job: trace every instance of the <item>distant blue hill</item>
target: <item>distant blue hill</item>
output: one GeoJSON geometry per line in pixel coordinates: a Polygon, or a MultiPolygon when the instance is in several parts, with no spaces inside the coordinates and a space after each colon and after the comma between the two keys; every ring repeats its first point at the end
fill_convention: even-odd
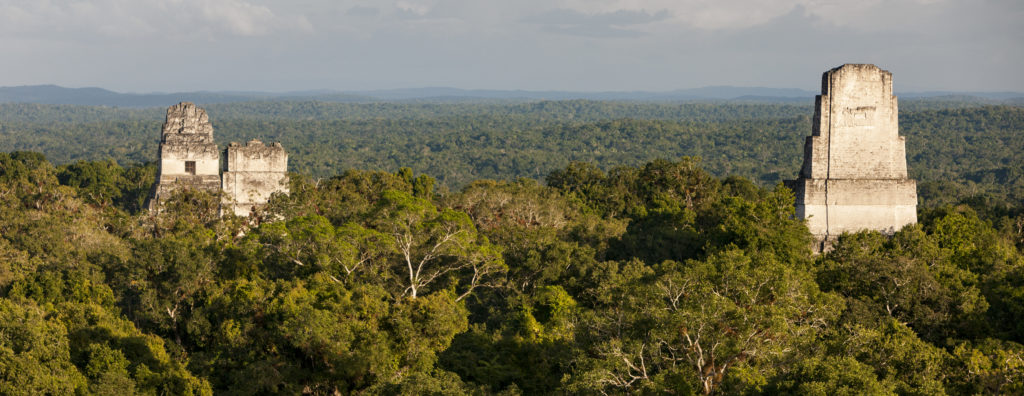
{"type": "MultiPolygon", "coordinates": [[[[378,102],[384,101],[447,102],[565,100],[579,99],[621,101],[720,101],[794,103],[811,101],[817,92],[798,89],[750,87],[716,86],[660,92],[634,91],[583,92],[561,91],[485,90],[469,90],[441,87],[359,91],[348,92],[325,90],[276,93],[264,92],[211,92],[149,93],[141,94],[116,92],[100,88],[67,88],[54,85],[36,85],[32,86],[0,87],[0,103],[25,103],[130,107],[164,107],[183,101],[205,104],[262,101],[378,102]]],[[[1018,104],[1024,101],[1024,93],[1008,92],[954,92],[936,91],[897,93],[900,98],[1018,104]]]]}
{"type": "Polygon", "coordinates": [[[131,94],[115,92],[100,88],[68,88],[51,85],[4,87],[0,88],[0,102],[14,102],[48,104],[91,105],[125,107],[144,107],[165,106],[184,101],[201,101],[205,103],[219,103],[258,100],[258,97],[251,95],[244,96],[240,95],[209,93],[182,93],[164,94],[160,93],[146,94],[131,94]]]}
{"type": "Polygon", "coordinates": [[[922,92],[898,92],[896,95],[902,98],[927,98],[931,99],[938,98],[960,99],[967,98],[980,98],[998,100],[1017,100],[1024,99],[1024,93],[1007,91],[997,92],[964,92],[942,91],[926,91],[922,92]]]}
{"type": "Polygon", "coordinates": [[[813,98],[814,93],[810,91],[791,89],[747,87],[716,86],[663,92],[635,91],[614,91],[592,92],[504,90],[469,90],[440,87],[361,91],[351,93],[353,94],[387,100],[443,99],[470,98],[517,100],[570,100],[577,99],[600,100],[649,101],[708,100],[729,100],[743,97],[784,98],[813,98]]]}
{"type": "Polygon", "coordinates": [[[368,101],[374,99],[337,93],[331,94],[306,94],[298,93],[292,94],[253,92],[204,92],[156,93],[137,94],[131,93],[120,93],[100,88],[67,88],[54,85],[38,85],[34,86],[0,87],[0,103],[26,103],[126,107],[160,107],[169,106],[184,101],[194,102],[200,104],[228,103],[283,100],[320,100],[338,102],[368,101]]]}

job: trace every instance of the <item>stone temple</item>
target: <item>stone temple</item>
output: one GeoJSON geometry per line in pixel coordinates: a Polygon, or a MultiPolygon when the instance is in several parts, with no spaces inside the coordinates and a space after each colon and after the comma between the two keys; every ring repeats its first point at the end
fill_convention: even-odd
{"type": "Polygon", "coordinates": [[[230,212],[240,216],[247,216],[256,208],[266,203],[274,192],[288,193],[287,154],[279,143],[265,144],[258,140],[251,140],[244,145],[233,142],[221,153],[213,139],[213,129],[206,112],[192,103],[183,102],[168,108],[161,136],[158,175],[149,206],[151,210],[158,210],[160,202],[179,189],[190,188],[217,193],[222,191],[221,213],[230,212]]]}
{"type": "Polygon", "coordinates": [[[917,197],[915,180],[908,179],[904,137],[898,135],[897,99],[892,94],[892,74],[871,64],[846,64],[823,73],[821,94],[816,97],[812,133],[805,141],[803,165],[798,179],[784,182],[796,195],[796,215],[807,221],[808,228],[817,238],[816,251],[828,250],[831,241],[844,232],[875,229],[888,235],[917,220],[916,213],[917,197]]]}
{"type": "Polygon", "coordinates": [[[162,129],[159,151],[158,177],[153,202],[170,195],[174,190],[183,187],[212,191],[220,189],[220,155],[213,137],[213,129],[205,111],[190,103],[181,103],[167,109],[165,122],[162,129]]]}
{"type": "Polygon", "coordinates": [[[234,142],[230,143],[225,152],[225,166],[222,178],[222,189],[225,199],[222,205],[222,211],[230,210],[238,216],[247,216],[254,208],[267,202],[272,194],[276,192],[288,193],[287,184],[287,155],[280,143],[273,143],[268,146],[258,140],[252,140],[243,145],[234,142]]]}

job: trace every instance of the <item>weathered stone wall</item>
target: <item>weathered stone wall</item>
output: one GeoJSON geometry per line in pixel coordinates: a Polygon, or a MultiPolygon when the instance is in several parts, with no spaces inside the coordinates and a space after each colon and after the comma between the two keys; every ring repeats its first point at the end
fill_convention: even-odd
{"type": "Polygon", "coordinates": [[[222,188],[224,192],[224,201],[222,205],[224,211],[230,211],[240,216],[246,216],[256,207],[265,204],[273,193],[278,192],[288,193],[287,162],[287,154],[279,142],[268,146],[258,140],[252,140],[243,145],[236,143],[230,143],[225,153],[225,161],[226,167],[222,179],[222,188]]]}
{"type": "Polygon", "coordinates": [[[799,218],[806,219],[810,231],[821,239],[831,236],[837,236],[844,232],[854,232],[865,229],[876,230],[890,234],[908,224],[916,223],[916,183],[909,179],[799,179],[788,182],[787,186],[794,190],[796,197],[796,213],[799,218]]]}
{"type": "Polygon", "coordinates": [[[822,80],[822,94],[817,96],[812,134],[806,140],[804,147],[804,162],[799,179],[785,182],[795,192],[797,215],[806,220],[810,231],[822,240],[847,232],[869,229],[892,233],[906,225],[916,223],[916,182],[907,178],[905,138],[898,135],[897,100],[892,94],[892,74],[873,65],[847,64],[824,73],[822,80]]]}
{"type": "Polygon", "coordinates": [[[226,154],[226,170],[237,172],[287,172],[287,155],[280,143],[273,143],[268,146],[258,140],[251,140],[244,145],[233,143],[229,144],[226,154]]]}
{"type": "Polygon", "coordinates": [[[185,187],[213,191],[220,189],[219,167],[220,156],[213,138],[213,129],[204,110],[188,102],[183,102],[168,108],[162,130],[160,148],[160,160],[158,166],[158,177],[150,207],[154,208],[161,198],[165,198],[177,189],[185,187]],[[186,161],[195,161],[195,174],[186,172],[186,161]]]}
{"type": "Polygon", "coordinates": [[[162,136],[165,138],[169,136],[180,138],[185,138],[194,137],[198,139],[208,139],[205,143],[212,143],[213,128],[209,121],[207,113],[193,103],[189,102],[182,102],[168,108],[166,115],[166,120],[162,129],[162,136]]]}

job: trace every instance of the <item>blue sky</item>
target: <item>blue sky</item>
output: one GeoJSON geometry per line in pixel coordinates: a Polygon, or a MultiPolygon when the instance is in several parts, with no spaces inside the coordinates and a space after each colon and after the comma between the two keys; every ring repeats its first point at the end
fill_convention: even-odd
{"type": "Polygon", "coordinates": [[[719,85],[817,89],[822,71],[843,63],[874,63],[893,72],[897,91],[943,90],[966,91],[1024,91],[1024,0],[401,0],[397,1],[319,0],[0,0],[0,86],[50,84],[74,87],[97,86],[124,92],[216,90],[279,91],[320,89],[353,90],[445,86],[457,88],[598,91],[658,91],[719,85]]]}

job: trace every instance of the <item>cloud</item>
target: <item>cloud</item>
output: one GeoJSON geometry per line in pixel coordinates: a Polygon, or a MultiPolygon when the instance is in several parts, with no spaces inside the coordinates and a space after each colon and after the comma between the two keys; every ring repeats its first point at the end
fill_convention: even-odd
{"type": "Polygon", "coordinates": [[[277,15],[266,6],[252,4],[238,0],[199,0],[187,5],[200,8],[205,27],[217,27],[239,36],[262,36],[276,30],[289,30],[312,31],[312,26],[303,16],[281,17],[277,15]]]}
{"type": "Polygon", "coordinates": [[[242,0],[95,0],[91,1],[37,0],[29,2],[14,0],[0,0],[0,35],[15,35],[58,36],[72,32],[72,39],[78,39],[83,34],[98,34],[106,37],[136,39],[155,35],[168,36],[193,36],[198,33],[211,37],[222,35],[250,37],[282,32],[311,32],[313,27],[303,15],[281,15],[265,5],[258,5],[242,0]]]}
{"type": "Polygon", "coordinates": [[[813,86],[819,72],[843,62],[875,62],[899,74],[900,87],[1024,90],[1019,65],[1023,62],[1024,2],[1017,0],[374,0],[0,0],[0,52],[6,54],[0,85],[31,82],[93,85],[134,90],[180,90],[183,83],[206,89],[368,88],[434,85],[544,89],[665,89],[710,85],[813,86]]]}
{"type": "Polygon", "coordinates": [[[934,9],[948,8],[958,0],[861,0],[853,1],[831,0],[553,0],[554,7],[587,15],[608,14],[619,12],[643,12],[647,10],[666,10],[671,16],[670,21],[681,27],[711,31],[722,30],[741,30],[764,24],[799,9],[816,18],[822,23],[834,26],[848,26],[867,29],[879,27],[881,22],[892,23],[897,17],[905,20],[921,12],[927,13],[934,9]]]}
{"type": "Polygon", "coordinates": [[[432,5],[421,2],[411,1],[399,1],[395,3],[396,8],[397,8],[401,11],[412,14],[422,16],[428,13],[431,9],[432,5]]]}
{"type": "Polygon", "coordinates": [[[545,24],[567,24],[571,25],[580,24],[597,24],[609,26],[613,25],[618,26],[644,24],[664,19],[668,16],[668,12],[664,10],[653,14],[648,13],[644,11],[626,10],[618,10],[613,12],[588,14],[578,11],[567,9],[555,9],[542,13],[536,14],[525,19],[530,22],[545,24]]]}
{"type": "Polygon", "coordinates": [[[669,17],[669,13],[664,10],[652,14],[645,11],[619,10],[612,12],[588,14],[573,10],[565,9],[557,9],[532,15],[523,19],[524,22],[540,25],[547,31],[556,33],[594,37],[635,37],[644,35],[644,32],[634,28],[647,24],[663,20],[669,17]]]}
{"type": "Polygon", "coordinates": [[[355,17],[377,17],[380,13],[380,9],[375,7],[359,6],[354,6],[345,10],[345,15],[355,17]]]}

